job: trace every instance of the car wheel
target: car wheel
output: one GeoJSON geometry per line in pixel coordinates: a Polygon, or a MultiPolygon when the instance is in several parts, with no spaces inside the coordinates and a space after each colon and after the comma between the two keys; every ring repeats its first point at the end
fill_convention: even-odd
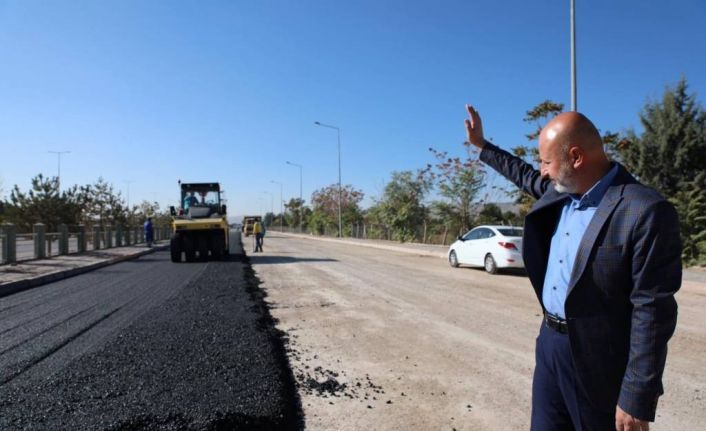
{"type": "Polygon", "coordinates": [[[484,263],[484,267],[486,271],[490,274],[496,274],[498,270],[496,263],[492,255],[488,253],[485,257],[484,263]]]}
{"type": "Polygon", "coordinates": [[[456,268],[460,265],[459,264],[455,251],[451,251],[449,255],[449,262],[451,266],[452,267],[456,268]]]}

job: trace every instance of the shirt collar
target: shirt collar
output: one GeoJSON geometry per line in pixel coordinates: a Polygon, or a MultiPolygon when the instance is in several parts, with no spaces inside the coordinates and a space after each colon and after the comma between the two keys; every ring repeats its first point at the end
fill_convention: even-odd
{"type": "Polygon", "coordinates": [[[612,167],[604,176],[585,193],[580,198],[578,195],[572,194],[570,196],[574,205],[579,209],[591,207],[597,207],[605,194],[608,188],[616,176],[618,171],[618,167],[617,163],[611,163],[612,167]]]}

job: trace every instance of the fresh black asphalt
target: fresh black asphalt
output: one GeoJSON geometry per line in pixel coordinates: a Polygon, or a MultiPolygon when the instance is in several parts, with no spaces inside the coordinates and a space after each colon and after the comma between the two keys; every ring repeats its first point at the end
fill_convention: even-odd
{"type": "Polygon", "coordinates": [[[0,430],[285,430],[303,428],[303,417],[292,374],[284,351],[282,335],[275,328],[257,281],[246,258],[235,256],[223,261],[174,264],[169,261],[168,252],[158,252],[147,256],[0,299],[0,430]]]}

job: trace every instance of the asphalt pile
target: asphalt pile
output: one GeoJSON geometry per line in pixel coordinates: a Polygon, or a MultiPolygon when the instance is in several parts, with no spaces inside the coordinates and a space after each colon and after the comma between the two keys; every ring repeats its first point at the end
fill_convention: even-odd
{"type": "Polygon", "coordinates": [[[130,326],[122,330],[100,349],[82,356],[45,380],[25,382],[16,385],[11,382],[0,387],[0,429],[70,430],[286,430],[303,429],[303,416],[293,377],[286,356],[281,333],[275,327],[264,300],[264,295],[248,263],[232,257],[229,261],[209,262],[203,272],[174,297],[149,311],[130,326]]]}

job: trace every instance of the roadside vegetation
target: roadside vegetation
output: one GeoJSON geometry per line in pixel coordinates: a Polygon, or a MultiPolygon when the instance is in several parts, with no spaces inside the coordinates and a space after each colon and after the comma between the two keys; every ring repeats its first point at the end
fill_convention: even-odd
{"type": "MultiPolygon", "coordinates": [[[[502,186],[495,173],[487,171],[472,148],[460,146],[461,157],[430,148],[430,163],[420,169],[393,171],[380,196],[374,198],[370,208],[360,207],[365,194],[353,185],[342,185],[341,198],[342,235],[347,236],[447,244],[456,236],[479,224],[521,225],[524,216],[533,204],[532,198],[510,185],[502,186]]],[[[688,265],[706,265],[706,129],[706,111],[695,95],[689,93],[686,80],[682,78],[676,85],[666,87],[661,100],[648,101],[639,114],[641,130],[628,129],[619,132],[601,131],[609,157],[623,165],[644,183],[655,188],[674,204],[680,216],[684,262],[688,265]]],[[[119,192],[115,192],[112,185],[99,178],[94,184],[72,187],[59,193],[57,178],[46,178],[39,174],[32,181],[32,189],[25,192],[14,186],[8,199],[0,201],[0,222],[14,223],[21,229],[29,231],[34,223],[43,222],[51,230],[61,223],[72,225],[137,224],[151,215],[156,225],[168,223],[168,212],[160,208],[158,203],[146,201],[128,208],[119,192]]],[[[336,183],[314,190],[308,206],[302,198],[290,199],[283,214],[266,213],[264,221],[267,226],[280,226],[320,235],[337,235],[339,191],[336,183]]],[[[513,153],[531,163],[536,162],[538,133],[545,123],[564,110],[564,104],[546,100],[527,111],[524,120],[532,127],[526,136],[528,143],[510,149],[513,153]]]]}

